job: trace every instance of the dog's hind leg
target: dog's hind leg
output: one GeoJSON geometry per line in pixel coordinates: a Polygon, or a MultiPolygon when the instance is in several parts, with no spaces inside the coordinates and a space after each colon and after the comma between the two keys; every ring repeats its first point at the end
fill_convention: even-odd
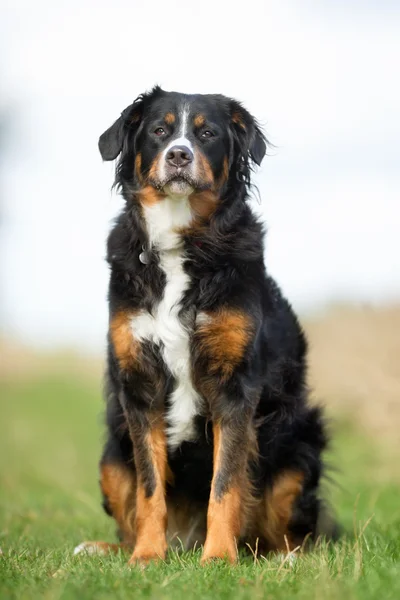
{"type": "MultiPolygon", "coordinates": [[[[296,516],[299,500],[303,494],[304,476],[302,472],[288,469],[279,474],[274,481],[272,487],[267,487],[255,512],[253,530],[258,533],[254,537],[261,539],[261,545],[271,551],[290,552],[303,542],[304,536],[296,536],[291,527],[296,516]]],[[[309,520],[310,534],[314,524],[309,520]]]]}
{"type": "Polygon", "coordinates": [[[108,543],[101,541],[87,541],[80,544],[74,549],[74,554],[82,553],[93,554],[106,554],[110,552],[116,552],[120,549],[125,550],[132,550],[135,542],[135,527],[136,479],[134,471],[125,464],[117,462],[102,462],[100,469],[100,484],[104,500],[103,505],[107,513],[116,520],[118,527],[118,533],[121,540],[120,544],[108,543]]]}

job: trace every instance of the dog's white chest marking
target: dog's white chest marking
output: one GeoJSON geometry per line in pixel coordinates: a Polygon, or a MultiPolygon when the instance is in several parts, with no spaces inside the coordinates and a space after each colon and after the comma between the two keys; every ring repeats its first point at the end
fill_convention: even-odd
{"type": "Polygon", "coordinates": [[[167,436],[169,448],[176,449],[183,441],[194,439],[194,418],[198,411],[199,397],[192,384],[191,373],[189,338],[190,333],[179,319],[180,303],[189,283],[189,278],[183,268],[184,257],[180,237],[174,230],[178,227],[187,226],[190,222],[192,217],[187,199],[173,199],[167,198],[161,202],[143,209],[151,244],[158,247],[160,254],[160,266],[166,274],[166,283],[162,299],[151,315],[145,311],[132,318],[131,324],[133,336],[140,340],[148,340],[161,345],[163,358],[175,381],[174,389],[170,398],[170,406],[167,416],[167,436]]]}

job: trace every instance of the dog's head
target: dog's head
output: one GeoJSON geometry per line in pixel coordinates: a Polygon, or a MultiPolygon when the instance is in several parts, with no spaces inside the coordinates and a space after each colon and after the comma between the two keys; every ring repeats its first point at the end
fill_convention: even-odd
{"type": "Polygon", "coordinates": [[[164,91],[158,87],[142,95],[123,111],[115,123],[100,136],[99,147],[103,159],[110,161],[120,156],[117,168],[116,183],[121,186],[125,193],[138,193],[142,201],[154,203],[166,196],[187,197],[207,190],[219,199],[231,180],[238,184],[249,185],[252,163],[260,164],[266,151],[266,140],[256,121],[239,102],[220,95],[190,95],[164,91]]]}

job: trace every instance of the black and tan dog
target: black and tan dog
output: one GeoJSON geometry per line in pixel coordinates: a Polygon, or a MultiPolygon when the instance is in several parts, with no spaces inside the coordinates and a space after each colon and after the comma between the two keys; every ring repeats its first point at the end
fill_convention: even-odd
{"type": "Polygon", "coordinates": [[[168,543],[177,538],[187,548],[204,543],[202,562],[221,557],[235,562],[239,545],[256,545],[262,552],[292,548],[320,534],[323,508],[319,494],[322,467],[321,454],[327,441],[319,410],[308,406],[306,380],[306,340],[294,312],[264,268],[263,227],[248,207],[251,167],[262,162],[267,143],[255,119],[238,102],[220,95],[189,95],[165,92],[158,87],[138,98],[100,138],[99,147],[104,161],[118,159],[115,182],[127,202],[108,239],[108,260],[111,271],[109,294],[110,313],[107,382],[107,414],[108,436],[100,466],[105,510],[116,519],[122,545],[86,541],[75,550],[106,551],[122,546],[133,548],[131,563],[165,558],[168,543]]]}

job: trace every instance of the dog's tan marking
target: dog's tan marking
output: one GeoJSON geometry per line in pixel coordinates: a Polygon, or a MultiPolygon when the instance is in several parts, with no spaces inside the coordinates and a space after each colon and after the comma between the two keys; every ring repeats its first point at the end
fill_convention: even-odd
{"type": "Polygon", "coordinates": [[[197,172],[197,178],[204,184],[214,188],[214,177],[213,173],[212,168],[208,160],[202,152],[197,152],[197,159],[198,163],[197,172]]]}
{"type": "Polygon", "coordinates": [[[165,494],[165,488],[168,470],[167,463],[167,451],[166,438],[163,424],[157,424],[148,432],[147,443],[149,447],[154,471],[156,484],[154,492],[151,496],[147,496],[145,487],[140,478],[137,486],[136,509],[136,545],[132,556],[130,560],[130,564],[140,563],[145,564],[151,560],[165,559],[167,547],[166,537],[167,513],[165,494]]]}
{"type": "Polygon", "coordinates": [[[140,183],[143,181],[141,170],[142,157],[140,152],[138,153],[137,154],[135,160],[135,172],[140,183]]]}
{"type": "Polygon", "coordinates": [[[224,157],[222,173],[220,179],[219,184],[221,188],[224,185],[228,179],[229,175],[229,167],[228,158],[226,157],[224,157]]]}
{"type": "Polygon", "coordinates": [[[222,443],[221,428],[218,423],[213,423],[213,430],[214,447],[213,464],[213,477],[207,516],[207,535],[202,557],[201,561],[203,564],[214,558],[224,558],[233,564],[237,558],[237,541],[239,537],[241,528],[241,492],[237,484],[231,485],[229,489],[223,494],[222,498],[217,498],[215,486],[216,478],[220,468],[221,462],[222,443]]]}
{"type": "Polygon", "coordinates": [[[123,465],[118,463],[106,463],[101,466],[101,474],[100,483],[102,491],[107,500],[110,509],[113,516],[117,522],[125,542],[129,541],[133,543],[134,539],[134,528],[136,488],[136,478],[134,473],[129,469],[123,465]]]}
{"type": "Polygon", "coordinates": [[[176,118],[174,114],[170,112],[166,113],[164,120],[168,125],[175,123],[176,118]]]}
{"type": "Polygon", "coordinates": [[[253,332],[253,325],[250,317],[238,309],[223,308],[214,313],[207,313],[205,319],[198,325],[195,336],[199,346],[200,352],[206,354],[209,359],[209,372],[212,374],[219,374],[224,382],[233,374],[234,370],[240,363],[244,356],[245,351],[253,332]]]}
{"type": "Polygon", "coordinates": [[[119,544],[108,543],[101,541],[87,541],[80,544],[74,549],[74,554],[84,553],[89,554],[106,554],[112,552],[116,552],[120,549],[127,551],[133,548],[135,541],[135,527],[136,479],[132,470],[120,463],[104,463],[100,469],[100,486],[108,507],[113,517],[117,522],[120,534],[123,541],[119,544]]]}
{"type": "Polygon", "coordinates": [[[296,544],[292,539],[288,527],[292,517],[295,501],[303,491],[304,473],[289,470],[281,474],[274,483],[272,489],[266,492],[260,507],[261,511],[258,527],[262,531],[272,549],[280,551],[286,551],[289,544],[289,550],[293,550],[296,544]]]}
{"type": "Polygon", "coordinates": [[[161,193],[151,185],[145,185],[138,193],[138,197],[141,204],[148,207],[153,205],[161,201],[165,198],[165,195],[161,193]]]}
{"type": "Polygon", "coordinates": [[[121,369],[123,370],[127,370],[137,364],[140,347],[139,341],[135,339],[132,332],[131,324],[131,320],[134,315],[134,311],[119,311],[111,318],[110,325],[110,335],[113,348],[121,369]]]}
{"type": "Polygon", "coordinates": [[[197,114],[194,119],[194,123],[195,127],[199,128],[202,127],[205,123],[205,119],[204,115],[200,114],[197,114]]]}
{"type": "Polygon", "coordinates": [[[204,222],[204,220],[209,220],[216,209],[218,205],[218,198],[214,192],[209,190],[204,191],[196,192],[189,196],[189,201],[194,217],[191,229],[198,223],[199,224],[204,222]]]}

